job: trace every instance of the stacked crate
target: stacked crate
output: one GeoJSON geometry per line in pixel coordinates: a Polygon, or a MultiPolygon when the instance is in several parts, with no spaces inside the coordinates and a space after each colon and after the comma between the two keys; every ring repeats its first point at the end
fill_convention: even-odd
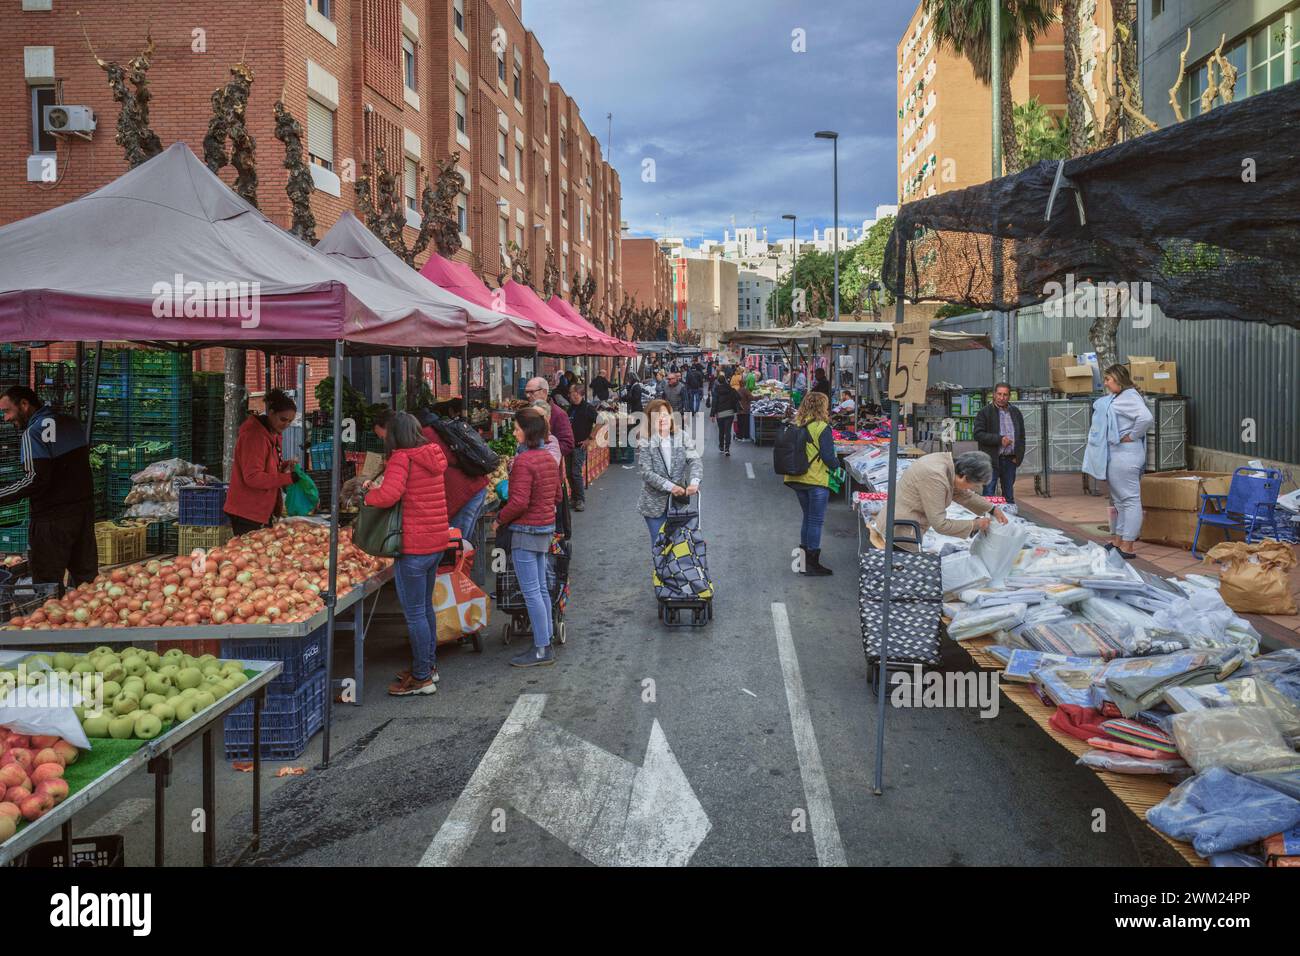
{"type": "Polygon", "coordinates": [[[130,351],[129,374],[130,420],[130,441],[135,442],[170,442],[173,456],[192,462],[193,452],[191,430],[192,383],[191,358],[188,353],[134,349],[130,351]]]}
{"type": "MultiPolygon", "coordinates": [[[[0,508],[0,553],[23,553],[27,551],[28,523],[28,503],[25,499],[15,504],[0,508]]],[[[21,459],[21,432],[14,426],[0,423],[0,487],[9,485],[20,479],[24,471],[21,459]]],[[[0,348],[0,391],[14,385],[28,385],[30,378],[29,350],[6,345],[0,348]]]]}
{"type": "Polygon", "coordinates": [[[193,461],[206,467],[211,474],[222,478],[224,406],[224,374],[220,372],[193,372],[192,377],[192,390],[193,402],[191,415],[193,452],[193,461]]]}
{"type": "MultiPolygon", "coordinates": [[[[262,759],[281,760],[295,759],[305,751],[308,741],[322,726],[327,685],[325,628],[323,624],[304,638],[222,640],[221,655],[223,659],[268,661],[277,660],[283,663],[282,675],[268,686],[266,700],[262,708],[260,746],[262,759]]],[[[252,703],[251,699],[235,708],[225,720],[225,746],[227,759],[250,759],[254,751],[252,703]]]]}
{"type": "MultiPolygon", "coordinates": [[[[63,414],[74,415],[77,409],[77,386],[75,360],[68,359],[59,361],[39,362],[33,364],[33,387],[41,399],[63,414]]],[[[84,368],[81,384],[81,406],[83,420],[88,405],[89,389],[89,374],[84,368]]]]}

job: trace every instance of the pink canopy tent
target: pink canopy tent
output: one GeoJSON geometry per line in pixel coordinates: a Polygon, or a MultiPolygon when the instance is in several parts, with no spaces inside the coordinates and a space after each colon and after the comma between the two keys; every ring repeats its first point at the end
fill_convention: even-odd
{"type": "Polygon", "coordinates": [[[437,286],[479,306],[504,315],[513,322],[530,326],[534,339],[529,347],[540,350],[538,337],[541,332],[530,319],[507,305],[504,294],[489,289],[467,264],[447,259],[434,252],[419,271],[421,275],[437,286]]]}
{"type": "Polygon", "coordinates": [[[458,308],[464,312],[469,323],[467,333],[470,346],[495,346],[534,349],[536,341],[536,327],[530,322],[464,298],[440,286],[412,268],[391,250],[350,211],[346,211],[316,246],[317,251],[336,259],[395,289],[406,292],[417,302],[430,302],[438,308],[458,308]]]}
{"type": "Polygon", "coordinates": [[[635,356],[636,352],[634,344],[602,332],[589,322],[568,302],[557,295],[550,298],[546,303],[551,309],[567,319],[571,324],[586,330],[588,334],[607,344],[611,350],[597,353],[626,357],[635,356]]]}
{"type": "Polygon", "coordinates": [[[548,308],[531,288],[511,280],[502,285],[507,307],[512,311],[534,322],[538,327],[538,350],[544,353],[561,356],[572,356],[602,354],[605,344],[548,308]]]}
{"type": "Polygon", "coordinates": [[[180,142],[104,187],[64,205],[0,228],[0,341],[132,341],[268,347],[287,353],[332,354],[332,342],[346,342],[350,351],[409,352],[422,348],[459,347],[467,343],[467,324],[463,308],[413,299],[323,254],[284,231],[232,191],[180,142]]]}

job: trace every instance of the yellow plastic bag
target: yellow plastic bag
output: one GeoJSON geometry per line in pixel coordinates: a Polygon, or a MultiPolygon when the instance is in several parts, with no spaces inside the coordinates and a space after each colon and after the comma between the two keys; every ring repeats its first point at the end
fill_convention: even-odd
{"type": "Polygon", "coordinates": [[[1297,607],[1290,589],[1289,571],[1296,565],[1296,556],[1291,545],[1270,539],[1258,543],[1226,542],[1216,545],[1205,554],[1204,563],[1217,566],[1220,584],[1220,594],[1228,606],[1239,613],[1280,614],[1297,614],[1297,607]]]}

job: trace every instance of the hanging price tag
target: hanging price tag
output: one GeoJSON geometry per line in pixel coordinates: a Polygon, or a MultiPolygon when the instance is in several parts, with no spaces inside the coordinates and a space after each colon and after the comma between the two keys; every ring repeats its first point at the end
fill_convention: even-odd
{"type": "Polygon", "coordinates": [[[928,378],[928,366],[930,354],[929,319],[902,323],[895,327],[888,390],[890,400],[907,403],[925,403],[928,378]]]}

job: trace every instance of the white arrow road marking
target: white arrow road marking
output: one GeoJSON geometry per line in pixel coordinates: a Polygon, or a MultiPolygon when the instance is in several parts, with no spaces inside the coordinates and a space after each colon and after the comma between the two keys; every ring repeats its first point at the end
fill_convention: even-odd
{"type": "Polygon", "coordinates": [[[643,764],[640,768],[540,718],[546,695],[522,695],[423,858],[422,865],[455,865],[464,855],[491,803],[491,796],[508,803],[594,864],[608,866],[685,866],[712,826],[676,759],[657,720],[653,722],[643,764]]]}
{"type": "Polygon", "coordinates": [[[796,750],[808,805],[808,811],[815,848],[820,866],[847,866],[827,781],[806,700],[801,674],[785,605],[773,602],[771,608],[796,750]]]}
{"type": "Polygon", "coordinates": [[[753,469],[752,463],[746,460],[745,465],[746,475],[748,479],[754,479],[755,475],[753,469]]]}

